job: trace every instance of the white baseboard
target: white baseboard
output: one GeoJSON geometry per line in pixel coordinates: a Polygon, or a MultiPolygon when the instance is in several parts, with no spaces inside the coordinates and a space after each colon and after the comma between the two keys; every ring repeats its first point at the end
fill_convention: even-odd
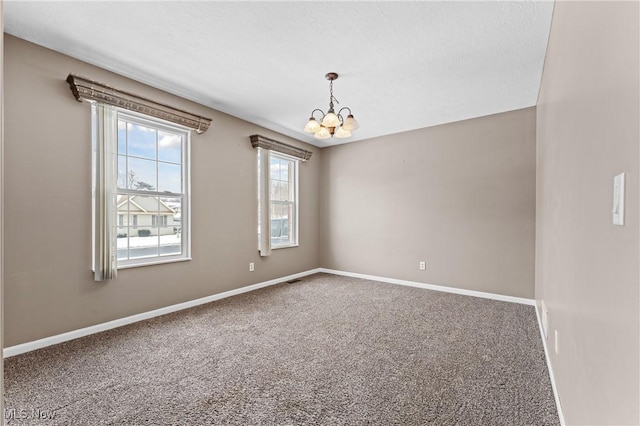
{"type": "Polygon", "coordinates": [[[319,268],[319,272],[327,273],[331,274],[364,279],[414,287],[437,291],[464,295],[502,301],[535,306],[535,299],[530,299],[517,297],[497,294],[477,291],[429,284],[397,279],[369,275],[342,271],[323,268],[319,268]]]}
{"type": "Polygon", "coordinates": [[[536,314],[544,349],[545,357],[549,374],[554,396],[558,414],[561,426],[565,426],[566,425],[559,397],[558,390],[556,385],[555,378],[549,355],[547,344],[540,314],[537,304],[536,303],[535,308],[536,314]]]}
{"type": "Polygon", "coordinates": [[[535,301],[531,299],[495,294],[415,282],[335,270],[323,268],[314,269],[280,278],[251,285],[217,294],[126,317],[68,332],[13,346],[8,347],[3,350],[3,356],[6,358],[86,336],[144,320],[186,309],[255,290],[317,273],[325,273],[377,281],[420,288],[477,297],[529,305],[535,305],[535,301]]]}
{"type": "Polygon", "coordinates": [[[4,348],[2,357],[6,358],[35,350],[82,337],[130,324],[163,315],[186,309],[255,290],[321,272],[319,268],[259,283],[189,301],[142,313],[64,333],[17,345],[4,348]]]}

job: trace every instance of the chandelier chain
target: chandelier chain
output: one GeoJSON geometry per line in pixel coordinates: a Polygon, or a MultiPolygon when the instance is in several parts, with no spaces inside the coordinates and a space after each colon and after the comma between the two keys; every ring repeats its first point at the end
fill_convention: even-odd
{"type": "Polygon", "coordinates": [[[330,80],[330,99],[329,106],[329,108],[331,112],[334,108],[333,100],[334,101],[338,104],[339,104],[339,101],[335,97],[333,94],[333,80],[330,80]]]}

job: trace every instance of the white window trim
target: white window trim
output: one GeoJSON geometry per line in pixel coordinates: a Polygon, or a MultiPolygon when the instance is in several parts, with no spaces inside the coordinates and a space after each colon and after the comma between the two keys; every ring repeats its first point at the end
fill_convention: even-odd
{"type": "MultiPolygon", "coordinates": [[[[271,250],[276,250],[290,248],[299,246],[298,234],[299,230],[298,222],[299,220],[299,195],[298,188],[299,166],[299,158],[279,152],[272,152],[271,156],[291,161],[293,161],[294,167],[294,201],[292,204],[294,205],[294,217],[292,221],[292,225],[293,231],[291,230],[295,239],[293,243],[281,244],[271,246],[271,250]]],[[[271,199],[269,203],[272,203],[271,199]]],[[[270,223],[270,217],[269,219],[269,225],[270,223]]]]}
{"type": "MultiPolygon", "coordinates": [[[[111,165],[115,165],[115,171],[106,177],[103,173],[102,178],[108,177],[111,181],[110,199],[111,203],[106,205],[97,203],[96,189],[100,183],[99,166],[100,148],[94,145],[94,166],[95,170],[93,183],[94,193],[94,227],[93,231],[94,243],[93,268],[96,281],[117,278],[117,269],[122,269],[191,260],[191,192],[190,169],[191,159],[190,154],[191,136],[189,128],[181,126],[158,119],[118,108],[101,105],[94,102],[91,107],[95,120],[93,134],[94,144],[99,140],[100,132],[104,133],[104,139],[112,138],[101,142],[107,143],[105,151],[113,157],[111,165]],[[184,135],[182,154],[182,180],[183,184],[181,216],[181,237],[182,253],[178,255],[155,256],[144,258],[117,260],[117,212],[115,200],[118,192],[117,183],[117,172],[118,140],[117,123],[119,118],[156,129],[184,135]],[[109,215],[100,215],[101,208],[110,208],[113,217],[110,226],[113,231],[106,234],[102,242],[96,238],[102,235],[102,230],[106,225],[105,221],[99,222],[98,218],[109,215]],[[100,111],[108,108],[114,113],[100,118],[100,111]],[[110,257],[110,261],[99,261],[100,256],[105,257],[104,248],[109,246],[106,257],[110,257]],[[102,131],[100,124],[107,124],[111,135],[102,131]],[[105,123],[105,119],[114,121],[112,123],[105,123]]],[[[137,191],[142,195],[163,196],[161,192],[137,191]]]]}
{"type": "Polygon", "coordinates": [[[299,166],[300,158],[258,147],[257,149],[258,173],[259,228],[258,241],[258,249],[261,256],[269,256],[271,251],[295,247],[299,247],[299,166]],[[270,198],[270,163],[272,157],[281,158],[293,162],[294,166],[294,176],[293,180],[294,188],[294,217],[291,221],[292,225],[289,231],[293,233],[294,239],[293,243],[274,245],[271,244],[271,225],[270,208],[272,202],[270,198]],[[267,223],[267,227],[262,225],[267,223]]]}

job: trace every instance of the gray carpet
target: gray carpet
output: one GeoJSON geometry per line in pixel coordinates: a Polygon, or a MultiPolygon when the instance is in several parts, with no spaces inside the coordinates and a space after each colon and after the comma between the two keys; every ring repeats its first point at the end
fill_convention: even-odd
{"type": "Polygon", "coordinates": [[[324,424],[559,425],[534,307],[337,276],[318,274],[292,284],[282,284],[7,359],[5,363],[5,400],[8,424],[79,425],[121,424],[184,425],[229,424],[324,424]]]}

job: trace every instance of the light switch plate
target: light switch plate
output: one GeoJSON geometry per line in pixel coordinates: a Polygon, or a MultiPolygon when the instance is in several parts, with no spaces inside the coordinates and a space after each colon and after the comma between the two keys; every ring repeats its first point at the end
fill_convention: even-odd
{"type": "Polygon", "coordinates": [[[625,183],[625,177],[624,173],[620,173],[614,177],[613,204],[613,225],[624,225],[624,203],[625,193],[624,189],[625,183]]]}

